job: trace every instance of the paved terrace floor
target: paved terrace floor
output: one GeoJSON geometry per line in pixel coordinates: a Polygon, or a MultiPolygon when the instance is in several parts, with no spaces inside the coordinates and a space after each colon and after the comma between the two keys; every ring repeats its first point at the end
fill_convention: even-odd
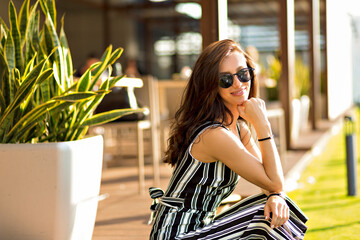
{"type": "MultiPolygon", "coordinates": [[[[148,238],[152,226],[147,224],[150,214],[149,208],[152,201],[148,194],[140,195],[138,192],[138,188],[136,159],[125,160],[120,166],[103,169],[103,174],[101,188],[101,194],[107,195],[107,198],[99,202],[95,227],[93,235],[93,240],[143,240],[148,238]]],[[[331,122],[322,122],[318,131],[307,131],[303,133],[294,145],[296,149],[287,152],[282,160],[285,163],[283,167],[286,178],[288,183],[295,177],[300,174],[305,165],[310,161],[315,148],[321,147],[329,138],[330,130],[337,123],[331,122]]],[[[259,188],[241,179],[234,192],[243,196],[247,196],[251,194],[259,192],[259,188]]],[[[164,164],[160,166],[161,182],[159,187],[166,189],[171,173],[171,168],[164,164]]],[[[146,173],[146,189],[152,186],[152,168],[151,164],[147,164],[145,169],[146,173]]]]}

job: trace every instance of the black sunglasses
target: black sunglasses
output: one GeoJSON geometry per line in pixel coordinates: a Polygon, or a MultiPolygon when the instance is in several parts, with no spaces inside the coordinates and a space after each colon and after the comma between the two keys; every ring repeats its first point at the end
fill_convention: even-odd
{"type": "Polygon", "coordinates": [[[241,82],[245,83],[246,82],[250,82],[248,81],[253,80],[254,75],[253,74],[254,69],[252,68],[243,68],[236,73],[234,74],[224,74],[220,75],[219,86],[223,88],[228,88],[233,85],[234,79],[235,74],[241,82]]]}

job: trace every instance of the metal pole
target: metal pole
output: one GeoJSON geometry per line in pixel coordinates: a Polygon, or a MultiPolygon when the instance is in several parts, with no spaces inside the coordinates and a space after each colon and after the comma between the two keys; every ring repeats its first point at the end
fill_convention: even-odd
{"type": "Polygon", "coordinates": [[[349,116],[345,116],[345,121],[346,153],[347,175],[347,186],[348,196],[356,196],[358,195],[357,191],[358,187],[357,174],[357,160],[356,143],[355,124],[353,120],[353,117],[349,116]]]}

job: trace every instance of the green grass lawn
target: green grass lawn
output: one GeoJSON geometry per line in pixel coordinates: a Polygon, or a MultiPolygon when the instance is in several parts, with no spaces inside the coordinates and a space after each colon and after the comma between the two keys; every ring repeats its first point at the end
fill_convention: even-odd
{"type": "MultiPolygon", "coordinates": [[[[347,196],[346,159],[345,136],[343,130],[332,137],[323,152],[312,161],[303,173],[299,183],[301,188],[287,194],[293,199],[309,218],[307,224],[308,230],[305,236],[305,240],[339,239],[343,240],[354,239],[360,239],[360,188],[358,191],[358,196],[354,197],[347,196]]],[[[358,109],[356,122],[357,124],[357,152],[359,158],[360,150],[360,112],[358,109]]],[[[360,164],[358,160],[358,171],[360,168],[360,164]]],[[[360,177],[358,173],[358,183],[360,177]]]]}

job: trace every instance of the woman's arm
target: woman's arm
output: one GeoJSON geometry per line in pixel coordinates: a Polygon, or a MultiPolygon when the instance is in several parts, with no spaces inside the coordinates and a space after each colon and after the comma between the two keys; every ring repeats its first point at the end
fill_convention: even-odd
{"type": "Polygon", "coordinates": [[[267,117],[265,105],[264,101],[258,98],[252,98],[240,106],[238,106],[239,115],[253,125],[257,134],[258,139],[267,139],[263,141],[259,141],[260,153],[253,140],[250,141],[251,145],[246,148],[248,151],[258,158],[260,157],[260,159],[269,178],[276,182],[281,184],[281,191],[283,187],[283,173],[280,159],[272,133],[271,127],[267,117]]]}
{"type": "MultiPolygon", "coordinates": [[[[208,129],[201,134],[198,141],[195,141],[191,151],[192,155],[197,159],[204,162],[221,161],[236,173],[250,182],[270,192],[278,192],[282,191],[282,183],[281,178],[271,177],[275,173],[268,174],[260,159],[249,152],[241,142],[238,137],[229,131],[223,128],[217,128],[213,129],[208,129]]],[[[269,171],[273,171],[277,168],[271,167],[269,171]]],[[[275,158],[271,160],[275,163],[275,158]]]]}
{"type": "MultiPolygon", "coordinates": [[[[264,209],[264,215],[267,220],[270,219],[270,213],[272,213],[271,227],[276,227],[280,226],[286,222],[289,218],[289,209],[283,197],[275,195],[269,198],[266,203],[264,209]]],[[[259,149],[251,135],[251,132],[248,126],[244,122],[240,122],[240,132],[241,140],[245,147],[251,154],[255,156],[259,159],[261,159],[261,154],[259,149]]],[[[272,193],[266,190],[261,188],[262,192],[268,196],[272,193]]]]}
{"type": "MultiPolygon", "coordinates": [[[[261,153],[256,143],[249,127],[244,121],[239,121],[240,131],[240,137],[241,141],[247,150],[248,151],[254,156],[255,156],[257,160],[262,161],[261,153]]],[[[263,193],[269,196],[270,192],[262,188],[260,188],[263,193]]]]}
{"type": "MultiPolygon", "coordinates": [[[[205,162],[221,161],[243,178],[270,192],[279,192],[283,190],[283,181],[282,170],[280,161],[273,138],[260,143],[260,153],[255,155],[253,151],[250,152],[239,139],[238,136],[223,128],[216,128],[214,129],[208,129],[201,134],[199,140],[195,142],[191,151],[195,158],[205,162]]],[[[246,101],[250,103],[245,105],[244,113],[242,117],[253,125],[259,137],[271,136],[270,125],[266,117],[266,113],[258,98],[246,101]]]]}

